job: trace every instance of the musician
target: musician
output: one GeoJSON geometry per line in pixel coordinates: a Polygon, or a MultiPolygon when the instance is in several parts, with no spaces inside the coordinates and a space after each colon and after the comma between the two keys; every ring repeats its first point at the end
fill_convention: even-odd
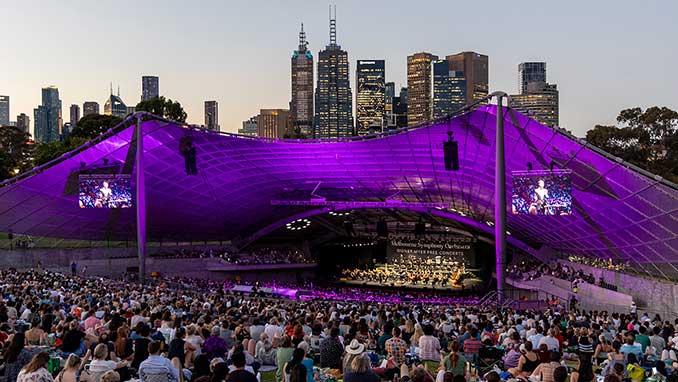
{"type": "Polygon", "coordinates": [[[107,181],[103,181],[103,185],[99,190],[99,198],[101,201],[102,206],[108,207],[111,201],[112,194],[112,190],[113,189],[109,188],[109,184],[107,181]]]}
{"type": "Polygon", "coordinates": [[[541,178],[538,182],[538,187],[534,190],[533,201],[529,208],[528,213],[533,215],[544,214],[546,210],[546,206],[549,195],[548,189],[545,186],[545,182],[541,178]]]}

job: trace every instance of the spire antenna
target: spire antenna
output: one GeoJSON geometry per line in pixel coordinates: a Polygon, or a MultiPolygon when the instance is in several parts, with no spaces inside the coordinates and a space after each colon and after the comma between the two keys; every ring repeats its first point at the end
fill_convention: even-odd
{"type": "Polygon", "coordinates": [[[332,5],[330,5],[330,21],[329,19],[330,27],[330,45],[332,46],[336,46],[336,5],[334,5],[334,15],[332,15],[332,5]]]}
{"type": "Polygon", "coordinates": [[[118,83],[117,94],[117,96],[120,97],[120,87],[118,83]]]}
{"type": "Polygon", "coordinates": [[[299,34],[299,51],[302,52],[306,51],[307,45],[308,45],[306,39],[306,33],[304,32],[303,23],[301,23],[301,30],[299,34]]]}
{"type": "Polygon", "coordinates": [[[110,83],[110,95],[113,95],[112,84],[112,80],[110,83]]]}

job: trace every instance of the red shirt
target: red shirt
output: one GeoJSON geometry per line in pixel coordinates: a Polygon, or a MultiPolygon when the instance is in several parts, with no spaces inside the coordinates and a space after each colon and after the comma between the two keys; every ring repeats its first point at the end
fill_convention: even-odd
{"type": "Polygon", "coordinates": [[[464,352],[469,353],[478,354],[479,350],[484,346],[483,343],[478,340],[474,338],[470,338],[464,341],[464,352]]]}

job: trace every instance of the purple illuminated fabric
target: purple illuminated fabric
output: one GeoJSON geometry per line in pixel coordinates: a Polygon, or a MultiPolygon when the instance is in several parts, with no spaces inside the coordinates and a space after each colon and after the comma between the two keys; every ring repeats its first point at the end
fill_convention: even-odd
{"type": "MultiPolygon", "coordinates": [[[[319,207],[271,205],[271,200],[310,200],[313,189],[320,183],[315,194],[330,200],[384,201],[392,195],[409,202],[447,202],[452,204],[451,217],[460,213],[482,224],[493,220],[494,136],[495,106],[485,106],[446,122],[377,138],[338,142],[308,142],[263,140],[187,129],[179,125],[158,120],[143,121],[148,240],[225,240],[250,237],[276,222],[280,224],[325,210],[319,207]],[[199,176],[187,176],[179,149],[179,139],[189,131],[193,135],[197,153],[199,176]],[[442,143],[451,129],[459,143],[460,171],[445,171],[442,143]]],[[[678,191],[675,186],[636,171],[562,132],[542,125],[510,109],[505,115],[507,184],[512,184],[511,170],[526,170],[526,163],[531,162],[535,169],[547,169],[553,160],[555,168],[572,170],[573,216],[508,216],[508,228],[513,238],[536,248],[543,245],[558,251],[595,257],[621,258],[644,264],[667,264],[672,273],[678,260],[678,191]]],[[[0,189],[0,230],[46,237],[123,240],[135,238],[135,210],[78,209],[75,174],[83,162],[88,166],[108,159],[109,163],[126,163],[132,170],[134,161],[133,127],[128,127],[59,163],[0,189]]],[[[663,273],[659,266],[651,265],[655,272],[663,273]]],[[[510,207],[510,194],[505,197],[510,207]]]]}

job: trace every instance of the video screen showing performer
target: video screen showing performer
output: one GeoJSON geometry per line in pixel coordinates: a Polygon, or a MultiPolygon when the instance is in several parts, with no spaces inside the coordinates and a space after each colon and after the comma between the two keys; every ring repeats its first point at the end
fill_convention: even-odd
{"type": "Polygon", "coordinates": [[[132,198],[131,179],[129,175],[117,174],[98,174],[94,175],[79,175],[79,208],[132,208],[132,198]]]}
{"type": "Polygon", "coordinates": [[[512,213],[517,215],[521,214],[543,216],[559,216],[572,215],[571,172],[566,170],[560,170],[556,171],[530,172],[512,172],[513,182],[512,207],[512,213]]]}

